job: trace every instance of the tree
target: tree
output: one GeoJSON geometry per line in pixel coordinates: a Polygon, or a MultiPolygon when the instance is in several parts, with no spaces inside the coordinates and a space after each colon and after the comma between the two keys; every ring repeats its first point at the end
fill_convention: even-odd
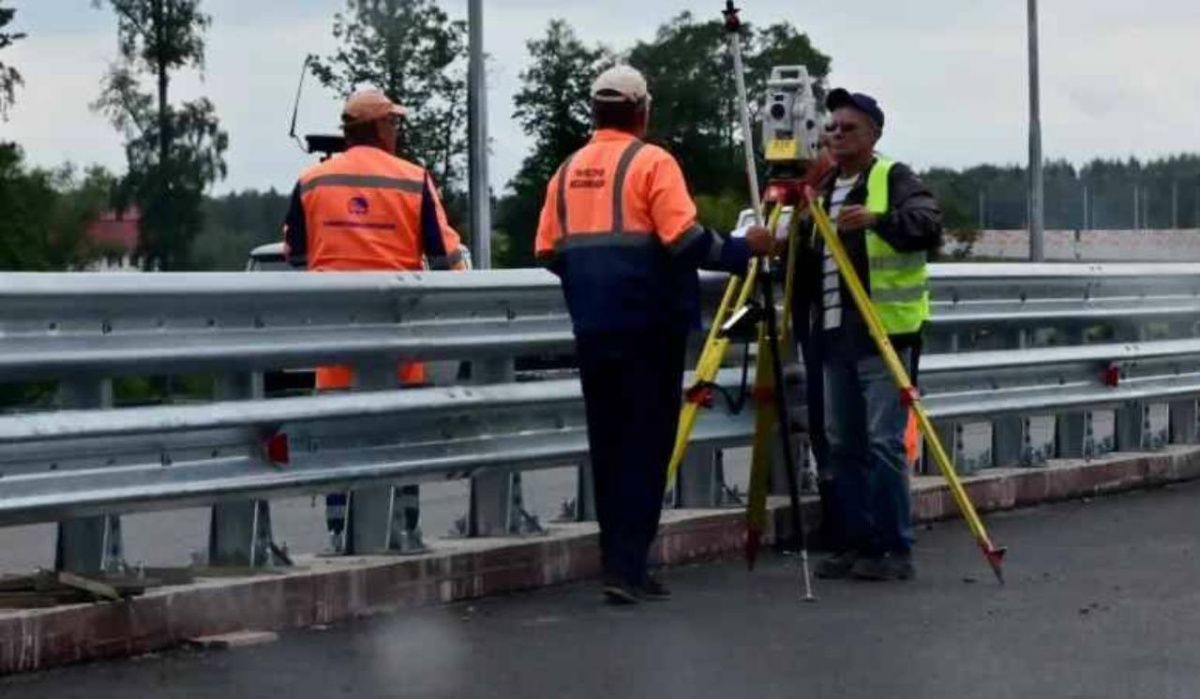
{"type": "Polygon", "coordinates": [[[501,266],[527,266],[533,263],[533,240],[544,193],[548,182],[563,160],[586,143],[590,130],[590,85],[596,74],[614,60],[606,48],[585,46],[565,21],[557,19],[551,21],[543,38],[526,42],[532,62],[520,75],[522,87],[515,96],[513,117],[533,140],[533,148],[509,184],[512,194],[500,203],[496,224],[505,242],[505,254],[500,258],[501,266]]]}
{"type": "MultiPolygon", "coordinates": [[[[112,67],[103,82],[101,94],[92,107],[108,116],[115,127],[125,135],[128,172],[119,189],[118,205],[136,201],[142,211],[139,254],[145,267],[169,270],[186,268],[192,241],[203,226],[202,206],[205,189],[227,173],[223,155],[228,146],[228,136],[220,127],[213,104],[204,98],[174,106],[169,101],[170,78],[174,72],[191,67],[202,70],[204,61],[204,32],[212,20],[200,11],[200,0],[108,0],[118,18],[119,62],[112,67]],[[149,75],[156,81],[154,93],[143,91],[140,76],[149,75]]],[[[98,8],[105,0],[93,0],[98,8]]]]}
{"type": "Polygon", "coordinates": [[[313,64],[314,73],[324,85],[346,97],[359,87],[375,87],[409,110],[403,139],[406,156],[427,167],[442,187],[455,190],[461,186],[467,147],[466,22],[453,20],[432,0],[346,0],[346,10],[336,13],[332,33],[341,45],[335,53],[313,64]]]}
{"type": "MultiPolygon", "coordinates": [[[[16,87],[21,86],[23,82],[22,75],[14,68],[0,62],[0,120],[7,120],[8,111],[14,103],[16,87]]],[[[27,36],[23,33],[19,33],[3,30],[14,18],[16,10],[12,8],[0,7],[0,50],[27,36]]]]}
{"type": "Polygon", "coordinates": [[[288,196],[271,189],[264,192],[250,190],[207,199],[204,231],[196,238],[194,260],[196,268],[217,271],[235,271],[245,269],[249,252],[258,245],[281,241],[280,223],[285,217],[289,201],[288,196]]]}
{"type": "Polygon", "coordinates": [[[26,271],[55,271],[81,267],[100,253],[87,239],[87,229],[108,204],[115,178],[102,168],[95,166],[86,170],[82,179],[70,164],[51,170],[25,167],[20,149],[13,144],[0,144],[0,211],[5,212],[0,218],[0,269],[26,271]]]}

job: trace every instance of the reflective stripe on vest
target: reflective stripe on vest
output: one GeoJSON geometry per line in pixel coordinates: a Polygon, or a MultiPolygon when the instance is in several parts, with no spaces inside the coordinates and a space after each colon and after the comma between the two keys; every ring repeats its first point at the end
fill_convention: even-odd
{"type": "Polygon", "coordinates": [[[652,231],[638,231],[626,230],[624,220],[625,216],[623,199],[626,180],[631,163],[645,144],[635,139],[627,145],[619,158],[612,185],[612,229],[592,231],[573,231],[569,230],[567,191],[574,154],[567,159],[560,170],[557,200],[557,211],[560,227],[560,237],[555,246],[556,251],[594,247],[649,247],[659,245],[659,241],[652,231]]]}
{"type": "MultiPolygon", "coordinates": [[[[873,230],[866,230],[866,242],[872,302],[887,332],[891,335],[917,333],[930,316],[930,301],[928,277],[927,256],[925,252],[903,253],[896,250],[873,230]]],[[[867,178],[867,209],[880,216],[887,214],[889,206],[889,174],[895,162],[881,158],[876,160],[867,178]]]]}

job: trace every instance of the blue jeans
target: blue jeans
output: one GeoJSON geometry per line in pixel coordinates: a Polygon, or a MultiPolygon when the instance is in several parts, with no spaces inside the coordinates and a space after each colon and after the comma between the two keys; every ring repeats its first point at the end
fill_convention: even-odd
{"type": "MultiPolygon", "coordinates": [[[[914,540],[911,519],[911,496],[904,441],[909,410],[901,404],[898,389],[879,355],[861,358],[843,353],[832,353],[826,359],[826,422],[834,474],[833,488],[845,537],[841,547],[867,555],[910,552],[914,540]]],[[[908,366],[912,356],[912,350],[899,351],[901,361],[908,366]]]]}

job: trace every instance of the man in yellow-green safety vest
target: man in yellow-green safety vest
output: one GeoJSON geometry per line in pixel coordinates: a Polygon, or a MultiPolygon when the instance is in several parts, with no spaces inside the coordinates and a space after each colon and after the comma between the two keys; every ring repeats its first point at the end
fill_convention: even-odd
{"type": "MultiPolygon", "coordinates": [[[[835,541],[827,542],[834,554],[818,566],[817,575],[827,578],[852,577],[871,580],[909,579],[915,574],[911,556],[913,542],[906,436],[909,413],[832,258],[814,234],[801,261],[807,268],[797,301],[798,315],[824,366],[824,412],[829,457],[821,475],[825,516],[838,520],[825,529],[838,533],[835,541]]],[[[874,98],[835,88],[825,102],[831,116],[826,128],[830,152],[837,166],[818,190],[893,345],[915,378],[922,330],[930,315],[928,260],[942,242],[941,212],[933,195],[908,167],[876,154],[875,147],[883,132],[884,114],[874,98]]]]}

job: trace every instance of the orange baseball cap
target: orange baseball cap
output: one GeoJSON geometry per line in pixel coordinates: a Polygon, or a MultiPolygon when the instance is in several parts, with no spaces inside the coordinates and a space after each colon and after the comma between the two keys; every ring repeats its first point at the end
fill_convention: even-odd
{"type": "Polygon", "coordinates": [[[393,116],[404,117],[407,113],[407,109],[393,102],[381,91],[377,89],[365,89],[354,92],[348,99],[344,107],[341,120],[344,125],[370,122],[393,116]]]}

